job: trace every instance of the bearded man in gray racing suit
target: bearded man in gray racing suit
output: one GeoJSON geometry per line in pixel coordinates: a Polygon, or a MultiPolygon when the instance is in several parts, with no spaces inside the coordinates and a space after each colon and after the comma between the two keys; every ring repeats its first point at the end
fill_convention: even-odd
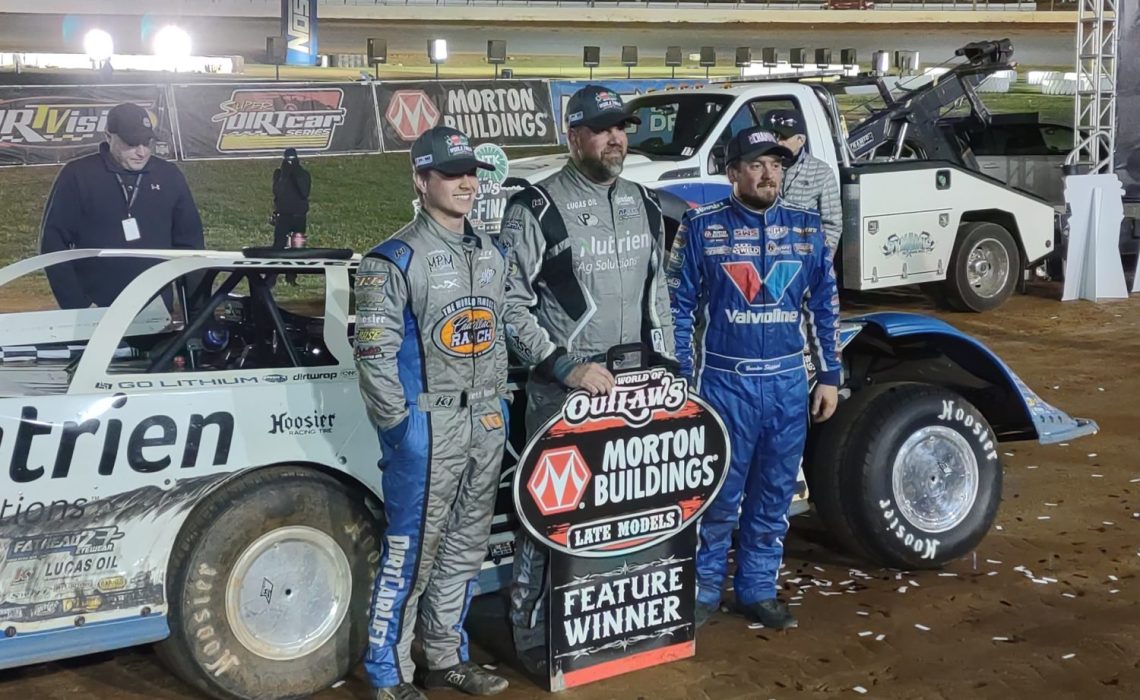
{"type": "Polygon", "coordinates": [[[421,208],[414,220],[363,258],[356,277],[356,342],[354,352],[365,404],[381,443],[382,488],[387,525],[373,594],[366,671],[381,700],[419,700],[426,697],[413,685],[412,641],[418,622],[429,669],[423,684],[429,688],[454,688],[473,695],[489,695],[506,689],[507,681],[469,662],[464,621],[489,537],[506,435],[507,357],[501,326],[507,261],[489,236],[473,231],[467,220],[478,190],[476,168],[494,169],[476,159],[465,135],[448,127],[436,127],[418,138],[411,151],[421,208]]]}
{"type": "MultiPolygon", "coordinates": [[[[532,370],[527,383],[526,431],[530,437],[560,410],[568,389],[580,388],[595,394],[609,393],[615,380],[602,363],[612,346],[639,342],[651,351],[651,363],[675,363],[672,320],[664,272],[664,234],[662,212],[655,192],[619,177],[628,148],[626,124],[641,124],[638,116],[628,113],[619,95],[599,86],[588,85],[573,95],[566,106],[569,161],[559,173],[516,194],[507,206],[500,232],[500,243],[508,252],[509,268],[506,317],[508,344],[532,370]]],[[[528,671],[541,675],[547,662],[544,596],[547,553],[520,528],[516,541],[511,602],[511,618],[517,654],[528,671]]]]}

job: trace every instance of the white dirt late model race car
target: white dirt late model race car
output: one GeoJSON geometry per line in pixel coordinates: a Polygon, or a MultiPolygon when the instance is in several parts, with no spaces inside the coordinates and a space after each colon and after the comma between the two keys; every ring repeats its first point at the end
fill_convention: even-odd
{"type": "MultiPolygon", "coordinates": [[[[367,637],[369,594],[379,556],[380,518],[381,488],[378,441],[364,410],[353,360],[353,278],[359,258],[348,251],[278,251],[307,257],[252,257],[269,253],[74,250],[35,257],[0,269],[0,290],[51,265],[100,256],[150,257],[153,262],[108,308],[7,313],[0,320],[0,669],[150,642],[176,674],[201,691],[219,698],[295,697],[319,691],[345,675],[361,658],[367,637]]],[[[981,343],[936,320],[910,314],[874,313],[844,320],[844,397],[835,418],[811,431],[805,469],[812,501],[839,545],[870,563],[901,568],[937,567],[973,549],[993,522],[1002,492],[1001,441],[1032,440],[1049,443],[1093,433],[1095,423],[1070,417],[1044,402],[981,343]]],[[[517,428],[504,461],[501,495],[479,590],[500,590],[509,580],[515,522],[508,489],[523,436],[517,428]]],[[[806,487],[793,505],[795,513],[808,509],[806,487]]],[[[523,394],[517,391],[512,411],[522,411],[523,394]]],[[[526,374],[512,370],[516,389],[526,374]]]]}

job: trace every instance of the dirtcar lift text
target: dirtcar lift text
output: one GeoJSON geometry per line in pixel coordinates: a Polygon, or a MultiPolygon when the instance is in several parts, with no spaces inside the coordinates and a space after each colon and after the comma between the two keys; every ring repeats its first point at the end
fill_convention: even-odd
{"type": "MultiPolygon", "coordinates": [[[[15,430],[0,427],[0,454],[8,453],[8,475],[14,483],[34,482],[49,473],[52,479],[67,478],[74,462],[77,446],[80,452],[79,465],[87,465],[93,460],[87,455],[100,454],[96,472],[103,477],[113,474],[125,440],[125,459],[130,468],[139,473],[158,472],[172,465],[177,454],[181,453],[180,468],[199,467],[200,452],[205,434],[214,436],[212,464],[216,466],[227,463],[234,431],[234,416],[228,412],[218,411],[208,415],[192,414],[183,426],[171,416],[159,414],[138,418],[118,413],[121,417],[90,418],[81,422],[67,421],[61,424],[41,421],[37,407],[25,406],[21,410],[18,426],[15,430]],[[44,443],[55,439],[54,459],[49,462],[33,456],[43,455],[44,443]]],[[[129,402],[120,396],[104,414],[114,416],[129,402]]]]}

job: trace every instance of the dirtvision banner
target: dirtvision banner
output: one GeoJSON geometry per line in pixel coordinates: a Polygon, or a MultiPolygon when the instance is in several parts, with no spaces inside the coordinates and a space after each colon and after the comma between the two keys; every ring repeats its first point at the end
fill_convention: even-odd
{"type": "Polygon", "coordinates": [[[173,140],[168,112],[166,92],[159,86],[0,86],[0,166],[58,164],[95,152],[105,137],[107,112],[121,102],[132,102],[148,109],[156,132],[155,154],[167,158],[173,157],[173,140]]]}
{"type": "Polygon", "coordinates": [[[437,125],[445,125],[465,132],[472,144],[493,143],[503,147],[547,145],[557,144],[548,87],[543,80],[464,80],[460,81],[433,81],[385,82],[376,86],[376,97],[382,126],[384,150],[389,152],[406,151],[420,134],[437,125]]]}
{"type": "Polygon", "coordinates": [[[609,395],[593,397],[581,391],[570,392],[561,410],[528,443],[515,474],[514,493],[517,515],[530,534],[551,550],[548,585],[550,689],[559,690],[693,655],[695,648],[695,522],[721,488],[729,462],[729,440],[723,422],[699,396],[689,394],[687,382],[662,368],[615,373],[616,387],[609,395]]]}
{"type": "Polygon", "coordinates": [[[553,106],[554,120],[560,143],[566,144],[565,121],[565,108],[571,96],[580,89],[588,85],[599,85],[619,94],[626,103],[635,97],[652,92],[690,89],[707,86],[709,82],[703,79],[640,79],[634,80],[612,79],[603,79],[595,81],[550,81],[549,85],[553,106]]]}
{"type": "Polygon", "coordinates": [[[281,36],[285,37],[287,43],[286,64],[291,65],[316,65],[318,57],[317,23],[317,0],[281,0],[282,9],[281,36]]]}
{"type": "Polygon", "coordinates": [[[355,84],[275,84],[269,85],[180,85],[172,87],[178,118],[177,134],[180,152],[185,160],[265,156],[280,156],[284,149],[294,147],[302,154],[335,154],[379,152],[379,142],[372,91],[368,86],[355,84]]]}

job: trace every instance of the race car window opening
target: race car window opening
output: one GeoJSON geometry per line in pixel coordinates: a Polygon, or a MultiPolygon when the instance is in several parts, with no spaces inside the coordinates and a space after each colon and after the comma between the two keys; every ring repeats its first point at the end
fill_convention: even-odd
{"type": "Polygon", "coordinates": [[[732,103],[732,98],[726,95],[678,94],[668,94],[638,98],[630,103],[630,110],[642,120],[641,125],[630,125],[627,131],[630,153],[646,155],[665,160],[682,160],[693,156],[720,119],[723,113],[732,103]]]}
{"type": "Polygon", "coordinates": [[[122,362],[113,361],[107,372],[116,374],[142,372],[150,373],[224,371],[337,365],[337,361],[324,342],[324,311],[325,277],[323,271],[211,269],[174,280],[172,297],[175,301],[171,324],[160,333],[132,338],[128,342],[138,350],[138,359],[122,362]]]}
{"type": "MultiPolygon", "coordinates": [[[[795,98],[788,96],[776,96],[756,99],[741,107],[722,131],[715,144],[707,165],[709,174],[721,174],[725,173],[724,156],[724,150],[731,139],[738,132],[764,123],[764,118],[769,111],[776,110],[800,110],[799,103],[795,98]]],[[[805,144],[804,150],[810,153],[810,144],[805,144]]]]}

